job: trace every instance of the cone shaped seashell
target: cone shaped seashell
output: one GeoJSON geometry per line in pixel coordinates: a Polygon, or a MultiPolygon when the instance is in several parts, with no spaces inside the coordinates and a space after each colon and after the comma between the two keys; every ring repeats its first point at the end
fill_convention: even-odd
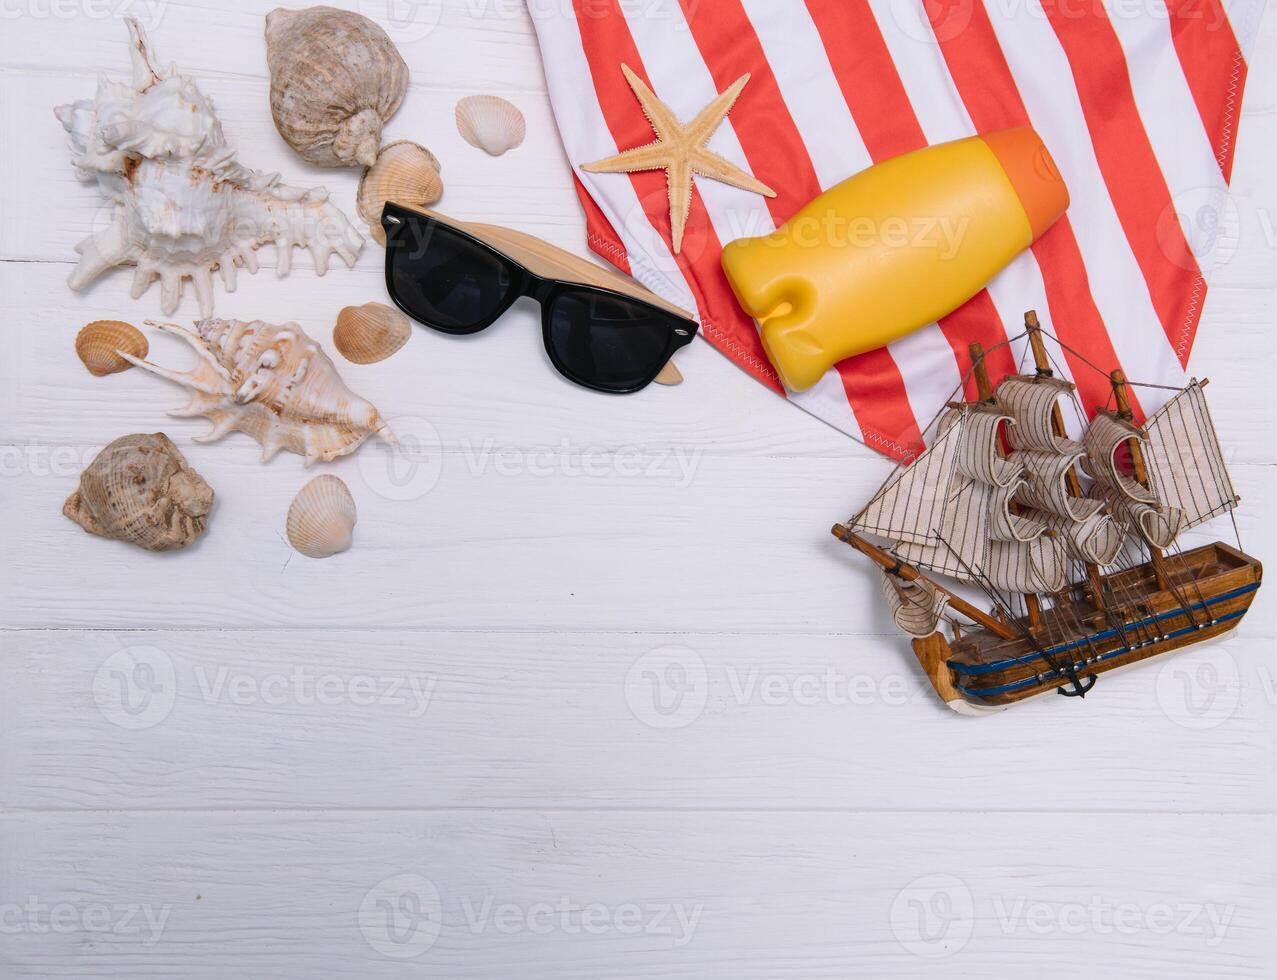
{"type": "Polygon", "coordinates": [[[65,501],[63,513],[91,534],[124,541],[150,551],[169,551],[186,547],[204,532],[215,492],[188,464],[171,440],[163,433],[128,435],[115,440],[100,452],[81,475],[78,489],[65,501]]]}
{"type": "Polygon", "coordinates": [[[395,309],[380,303],[372,302],[359,306],[346,307],[339,313],[333,333],[334,345],[347,360],[357,364],[369,364],[381,361],[398,351],[408,341],[411,331],[411,323],[405,315],[395,309]]]}
{"type": "Polygon", "coordinates": [[[321,167],[370,166],[376,161],[383,125],[399,108],[407,89],[409,69],[383,28],[359,13],[317,5],[303,10],[275,9],[266,16],[267,61],[271,80],[270,105],[276,127],[286,142],[306,160],[321,167]]]}
{"type": "Polygon", "coordinates": [[[526,122],[520,110],[510,102],[500,97],[488,95],[477,95],[463,98],[456,104],[455,117],[458,130],[466,142],[494,156],[498,156],[519,145],[526,135],[526,122]]]}
{"type": "Polygon", "coordinates": [[[103,376],[129,370],[134,365],[118,353],[124,351],[136,358],[145,358],[149,350],[147,339],[139,330],[127,322],[111,320],[100,320],[89,323],[80,330],[75,341],[76,353],[87,369],[95,376],[103,376]]]}
{"type": "Polygon", "coordinates": [[[366,170],[362,176],[357,191],[357,209],[361,217],[369,223],[372,236],[384,246],[385,239],[380,220],[384,205],[389,201],[412,207],[425,207],[437,201],[443,193],[440,162],[430,151],[411,141],[397,141],[382,148],[374,165],[366,170]]]}
{"type": "Polygon", "coordinates": [[[334,253],[353,266],[364,240],[321,187],[305,189],[283,185],[277,176],[241,166],[225,138],[212,103],[190,79],[178,73],[175,66],[161,70],[137,20],[127,17],[134,76],[128,85],[101,78],[95,98],[57,107],[54,112],[66,131],[80,180],[94,183],[107,202],[103,227],[75,246],[80,257],[67,282],[79,291],[115,265],[136,265],[131,295],[137,299],[158,279],[161,284],[161,308],[166,315],[177,309],[186,281],[193,286],[203,317],[213,310],[213,274],[218,273],[227,292],[235,290],[237,270],[258,271],[257,249],[268,243],[276,246],[278,275],[290,271],[293,247],[308,248],[318,273],[323,276],[334,253]]]}
{"type": "Polygon", "coordinates": [[[183,338],[200,356],[194,371],[173,371],[134,357],[126,357],[137,366],[192,390],[190,403],[168,414],[177,417],[208,417],[214,428],[195,442],[215,442],[234,430],[247,433],[263,446],[263,462],[284,449],[304,456],[307,466],[351,453],[373,434],[394,445],[394,437],[375,407],[349,390],[320,346],[295,323],[276,324],[205,318],[191,330],[176,324],[147,321],[148,325],[183,338]]]}
{"type": "Polygon", "coordinates": [[[286,521],[286,531],[289,542],[300,553],[308,557],[322,559],[344,551],[350,547],[357,518],[355,502],[346,484],[339,478],[329,473],[314,478],[299,491],[289,508],[286,521]]]}

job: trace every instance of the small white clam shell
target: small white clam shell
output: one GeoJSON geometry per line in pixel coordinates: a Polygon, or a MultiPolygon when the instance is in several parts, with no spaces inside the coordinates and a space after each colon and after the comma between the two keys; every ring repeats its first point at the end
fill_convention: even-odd
{"type": "Polygon", "coordinates": [[[286,521],[286,531],[289,542],[301,554],[314,558],[326,558],[346,550],[350,547],[357,518],[355,502],[347,486],[340,478],[330,474],[315,477],[299,491],[290,506],[286,521]]]}
{"type": "Polygon", "coordinates": [[[456,124],[461,135],[468,143],[494,156],[498,156],[519,145],[526,135],[526,122],[520,110],[506,99],[490,95],[477,95],[463,98],[457,103],[455,111],[456,124]]]}

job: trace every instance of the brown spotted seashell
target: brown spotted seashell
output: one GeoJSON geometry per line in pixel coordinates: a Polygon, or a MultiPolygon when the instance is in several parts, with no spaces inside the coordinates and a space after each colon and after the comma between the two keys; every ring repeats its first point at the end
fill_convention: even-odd
{"type": "Polygon", "coordinates": [[[204,532],[215,494],[164,433],[125,435],[106,446],[81,474],[79,486],[64,503],[63,513],[91,534],[127,542],[149,551],[169,551],[186,547],[204,532]]]}
{"type": "Polygon", "coordinates": [[[355,502],[347,486],[340,478],[330,474],[315,477],[299,491],[290,506],[286,521],[286,531],[289,542],[299,553],[312,558],[326,558],[346,550],[350,547],[357,518],[355,502]]]}
{"type": "Polygon", "coordinates": [[[137,358],[146,358],[149,348],[146,337],[136,328],[127,322],[111,320],[98,320],[85,325],[77,335],[75,342],[76,353],[90,373],[99,377],[128,370],[134,365],[117,352],[123,351],[137,358]]]}
{"type": "Polygon", "coordinates": [[[370,166],[376,159],[383,124],[398,110],[408,86],[408,67],[384,29],[359,13],[318,5],[302,10],[275,9],[266,16],[267,59],[271,82],[270,104],[275,125],[286,142],[310,163],[327,167],[370,166]]]}
{"type": "Polygon", "coordinates": [[[519,145],[526,135],[526,122],[520,110],[506,99],[490,95],[477,95],[463,98],[456,104],[455,117],[458,130],[467,143],[483,150],[493,156],[498,156],[519,145]]]}
{"type": "Polygon", "coordinates": [[[333,341],[339,352],[348,360],[357,364],[369,364],[381,361],[398,351],[409,339],[411,328],[410,320],[399,311],[382,303],[371,302],[358,306],[346,307],[340,311],[333,332],[333,341]]]}

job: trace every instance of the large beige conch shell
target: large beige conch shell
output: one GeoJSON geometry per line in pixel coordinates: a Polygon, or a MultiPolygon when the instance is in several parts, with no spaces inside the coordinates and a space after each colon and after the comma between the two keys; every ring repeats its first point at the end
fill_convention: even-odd
{"type": "Polygon", "coordinates": [[[81,475],[78,489],[65,501],[63,513],[91,534],[124,541],[153,552],[183,549],[204,532],[215,494],[197,472],[190,468],[182,454],[164,433],[128,435],[115,440],[100,452],[81,475]]]}
{"type": "Polygon", "coordinates": [[[281,324],[205,318],[191,330],[177,324],[146,321],[148,325],[181,337],[197,352],[200,360],[192,372],[173,371],[125,354],[134,365],[192,390],[191,401],[183,408],[168,413],[176,417],[209,417],[214,429],[194,441],[211,443],[234,431],[245,432],[262,445],[264,462],[283,449],[305,456],[307,466],[351,453],[373,434],[394,445],[395,439],[375,407],[349,390],[320,346],[295,323],[281,324]]]}
{"type": "Polygon", "coordinates": [[[54,112],[66,131],[80,180],[95,183],[107,203],[102,227],[75,246],[80,257],[67,282],[79,291],[113,266],[136,265],[131,295],[137,299],[157,279],[161,281],[163,313],[170,314],[178,307],[185,280],[193,285],[203,317],[213,311],[213,273],[218,273],[227,292],[234,291],[238,266],[254,274],[258,268],[256,250],[264,244],[276,245],[278,276],[289,273],[294,246],[309,249],[318,273],[323,276],[334,253],[353,266],[364,240],[321,188],[295,188],[280,183],[279,176],[241,166],[228,145],[211,101],[174,66],[161,69],[139,23],[127,17],[134,77],[127,85],[100,78],[95,98],[57,107],[54,112]]]}
{"type": "Polygon", "coordinates": [[[276,127],[285,141],[307,161],[322,167],[372,166],[377,156],[384,122],[398,110],[408,87],[408,67],[383,29],[363,15],[322,5],[300,10],[274,9],[266,18],[267,61],[271,79],[270,105],[276,127]]]}

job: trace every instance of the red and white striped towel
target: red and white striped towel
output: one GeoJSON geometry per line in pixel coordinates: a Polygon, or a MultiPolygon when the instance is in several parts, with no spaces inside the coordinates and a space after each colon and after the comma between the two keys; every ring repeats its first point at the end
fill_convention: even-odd
{"type": "MultiPolygon", "coordinates": [[[[682,254],[671,254],[664,173],[576,174],[592,248],[665,298],[696,311],[706,339],[762,382],[785,394],[760,345],[755,323],[738,307],[718,261],[723,242],[769,232],[824,189],[884,158],[929,144],[1028,123],[1044,138],[1071,192],[1070,212],[983,291],[948,317],[880,350],[845,360],[792,402],[889,456],[910,456],[924,428],[967,372],[967,345],[978,340],[990,349],[1018,332],[1023,311],[1036,308],[1044,327],[1066,346],[1051,349],[1060,373],[1074,380],[1088,412],[1109,402],[1108,382],[1080,358],[1143,382],[1181,383],[1206,294],[1206,274],[1227,242],[1227,190],[1248,53],[1264,0],[664,0],[528,0],[539,39],[550,94],[567,155],[576,166],[652,140],[652,133],[619,69],[627,63],[685,120],[746,71],[753,77],[709,146],[778,191],[772,200],[698,177],[682,254]]],[[[995,379],[1021,363],[1021,341],[990,357],[995,379]]],[[[1155,389],[1137,391],[1144,413],[1161,404],[1155,389]]]]}

